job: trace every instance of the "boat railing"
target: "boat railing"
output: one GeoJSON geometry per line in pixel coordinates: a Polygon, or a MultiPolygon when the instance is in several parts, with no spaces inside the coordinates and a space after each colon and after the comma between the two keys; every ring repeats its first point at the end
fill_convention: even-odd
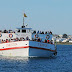
{"type": "Polygon", "coordinates": [[[13,38],[15,39],[10,39],[2,40],[4,39],[1,40],[0,38],[0,43],[8,43],[12,42],[25,41],[34,41],[43,43],[54,44],[52,40],[48,40],[47,42],[47,40],[43,41],[39,38],[38,39],[34,39],[30,40],[31,39],[27,39],[21,38],[23,39],[19,38],[21,39],[15,38],[17,39],[13,38]]]}

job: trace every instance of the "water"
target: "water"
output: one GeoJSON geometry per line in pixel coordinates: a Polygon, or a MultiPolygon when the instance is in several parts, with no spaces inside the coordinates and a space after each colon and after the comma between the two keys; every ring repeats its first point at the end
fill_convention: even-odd
{"type": "Polygon", "coordinates": [[[58,53],[56,57],[42,58],[28,58],[14,57],[6,57],[0,56],[0,72],[72,72],[72,45],[58,45],[57,48],[58,53]]]}

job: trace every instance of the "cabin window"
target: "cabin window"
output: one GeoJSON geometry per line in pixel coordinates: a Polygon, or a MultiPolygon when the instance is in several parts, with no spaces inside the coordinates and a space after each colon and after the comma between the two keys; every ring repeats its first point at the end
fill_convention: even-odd
{"type": "Polygon", "coordinates": [[[17,31],[20,32],[20,30],[17,31]]]}
{"type": "Polygon", "coordinates": [[[29,30],[27,30],[27,33],[29,33],[29,30]]]}
{"type": "Polygon", "coordinates": [[[27,33],[29,33],[29,30],[27,30],[27,33]]]}
{"type": "Polygon", "coordinates": [[[26,33],[26,30],[22,30],[22,33],[26,33]]]}

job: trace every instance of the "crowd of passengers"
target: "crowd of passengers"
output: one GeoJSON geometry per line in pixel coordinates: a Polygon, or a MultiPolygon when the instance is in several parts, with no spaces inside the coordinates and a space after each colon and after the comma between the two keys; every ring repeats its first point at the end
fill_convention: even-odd
{"type": "MultiPolygon", "coordinates": [[[[0,43],[5,43],[12,42],[21,41],[30,40],[27,36],[26,39],[22,37],[23,38],[18,39],[20,38],[9,39],[3,40],[4,39],[0,40],[0,43]]],[[[32,37],[32,41],[34,41],[46,43],[53,44],[53,41],[51,40],[45,39],[43,42],[42,39],[38,37],[37,39],[33,39],[32,37]]]]}
{"type": "MultiPolygon", "coordinates": [[[[47,32],[46,30],[46,32],[42,31],[36,31],[38,32],[34,31],[33,32],[33,33],[42,34],[52,34],[52,32],[50,31],[47,32]]],[[[5,31],[0,30],[0,32],[5,33],[15,33],[15,31],[9,30],[3,30],[5,31]]]]}
{"type": "Polygon", "coordinates": [[[39,31],[35,32],[37,31],[33,31],[33,33],[42,34],[52,34],[52,32],[50,31],[47,32],[46,30],[46,32],[42,31],[43,32],[39,31]]]}
{"type": "Polygon", "coordinates": [[[22,41],[29,40],[29,37],[27,35],[26,39],[22,37],[20,39],[18,38],[10,39],[2,40],[4,39],[0,40],[0,43],[6,43],[11,42],[22,41]]]}
{"type": "Polygon", "coordinates": [[[15,31],[9,30],[2,30],[4,31],[0,30],[1,33],[15,33],[15,31]]]}
{"type": "MultiPolygon", "coordinates": [[[[28,36],[27,35],[26,39],[22,37],[20,39],[18,38],[10,39],[2,40],[4,39],[0,40],[0,43],[6,43],[10,42],[21,41],[30,40],[28,36]]],[[[53,41],[48,39],[47,36],[43,42],[42,39],[40,37],[36,37],[36,34],[33,40],[33,37],[32,40],[33,41],[41,42],[53,44],[53,41]]],[[[51,32],[51,34],[52,34],[52,33],[51,32]]]]}
{"type": "Polygon", "coordinates": [[[45,43],[54,44],[53,41],[54,40],[49,40],[47,37],[43,42],[42,40],[39,36],[38,38],[34,38],[34,40],[32,37],[32,41],[42,42],[45,43]]]}

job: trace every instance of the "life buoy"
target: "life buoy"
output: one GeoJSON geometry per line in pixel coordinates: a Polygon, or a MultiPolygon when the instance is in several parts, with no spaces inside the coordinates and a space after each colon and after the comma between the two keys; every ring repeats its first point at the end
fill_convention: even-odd
{"type": "Polygon", "coordinates": [[[46,35],[46,38],[49,39],[51,37],[48,35],[46,35]]]}
{"type": "Polygon", "coordinates": [[[11,34],[9,34],[9,37],[12,38],[14,36],[11,34]]]}
{"type": "Polygon", "coordinates": [[[0,34],[0,37],[2,37],[2,34],[0,34]]]}

